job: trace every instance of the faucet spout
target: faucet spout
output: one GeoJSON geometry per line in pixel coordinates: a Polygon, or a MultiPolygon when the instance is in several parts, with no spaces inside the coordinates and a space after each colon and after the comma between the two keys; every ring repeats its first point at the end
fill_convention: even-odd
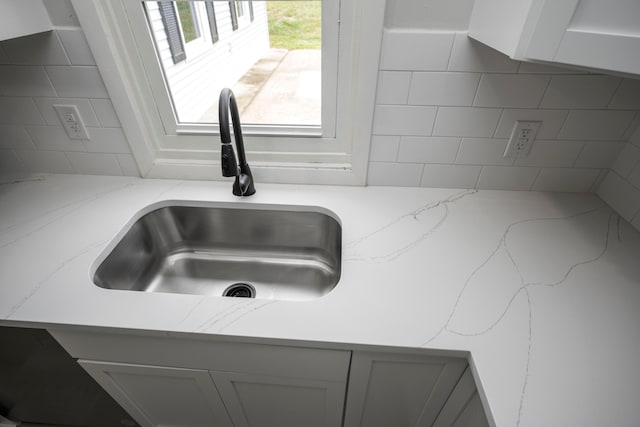
{"type": "Polygon", "coordinates": [[[225,88],[220,92],[219,105],[219,123],[221,142],[221,161],[222,175],[226,177],[236,176],[233,187],[233,194],[237,196],[249,196],[255,193],[255,189],[253,177],[249,166],[246,159],[244,144],[239,114],[236,99],[230,88],[225,88]],[[231,114],[234,138],[238,156],[237,160],[231,141],[229,121],[229,111],[231,114]]]}

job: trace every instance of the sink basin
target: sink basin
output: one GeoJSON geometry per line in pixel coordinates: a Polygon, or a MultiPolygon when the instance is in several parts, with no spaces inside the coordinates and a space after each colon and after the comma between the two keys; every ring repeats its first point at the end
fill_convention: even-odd
{"type": "Polygon", "coordinates": [[[122,231],[101,257],[93,277],[94,284],[103,288],[122,290],[222,296],[252,297],[264,299],[307,300],[323,296],[335,287],[340,277],[341,267],[341,226],[335,214],[322,208],[249,204],[215,204],[180,202],[170,202],[163,205],[147,208],[122,231]]]}

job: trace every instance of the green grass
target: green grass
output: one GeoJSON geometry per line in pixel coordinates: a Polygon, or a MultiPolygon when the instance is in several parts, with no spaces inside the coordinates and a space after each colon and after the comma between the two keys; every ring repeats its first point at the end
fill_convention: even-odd
{"type": "Polygon", "coordinates": [[[181,22],[185,44],[197,38],[198,36],[194,25],[192,12],[189,2],[175,2],[178,10],[179,18],[181,22]]]}
{"type": "Polygon", "coordinates": [[[271,48],[294,49],[321,49],[321,1],[267,1],[268,20],[271,48]]]}

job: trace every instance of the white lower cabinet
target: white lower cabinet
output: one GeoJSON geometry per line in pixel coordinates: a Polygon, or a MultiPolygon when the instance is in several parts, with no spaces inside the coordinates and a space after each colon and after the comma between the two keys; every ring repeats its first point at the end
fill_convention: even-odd
{"type": "Polygon", "coordinates": [[[260,343],[189,338],[67,331],[49,331],[63,346],[106,391],[143,427],[402,427],[406,426],[463,427],[486,427],[488,423],[466,360],[460,357],[444,357],[412,351],[403,352],[356,345],[333,349],[289,341],[280,345],[260,343]]]}
{"type": "Polygon", "coordinates": [[[341,426],[346,382],[337,382],[315,379],[286,378],[260,375],[215,371],[211,373],[235,427],[280,427],[293,426],[318,427],[341,426]]]}
{"type": "Polygon", "coordinates": [[[218,427],[232,426],[243,427],[275,427],[280,426],[331,427],[341,425],[346,381],[340,382],[320,379],[294,378],[233,372],[224,372],[80,360],[81,366],[143,426],[218,427]]]}
{"type": "Polygon", "coordinates": [[[393,353],[353,351],[344,426],[349,427],[377,427],[432,426],[442,408],[454,389],[467,364],[465,359],[393,353]]]}
{"type": "Polygon", "coordinates": [[[168,426],[187,426],[192,427],[233,426],[222,401],[208,372],[200,370],[151,366],[80,360],[80,365],[128,412],[142,427],[168,426]]]}
{"type": "Polygon", "coordinates": [[[432,427],[489,427],[488,420],[478,393],[470,368],[467,368],[439,414],[432,427]]]}

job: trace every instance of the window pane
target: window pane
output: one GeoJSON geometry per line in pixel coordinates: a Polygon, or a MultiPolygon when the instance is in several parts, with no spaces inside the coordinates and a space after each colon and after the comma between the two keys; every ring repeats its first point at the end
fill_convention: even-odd
{"type": "Polygon", "coordinates": [[[195,12],[194,7],[190,2],[177,2],[177,7],[182,27],[183,34],[185,43],[192,41],[200,37],[198,25],[197,16],[195,12]]]}
{"type": "MultiPolygon", "coordinates": [[[[208,37],[201,39],[205,45],[194,53],[188,51],[186,60],[175,65],[169,54],[166,33],[158,14],[156,2],[145,1],[149,23],[178,121],[182,123],[218,123],[217,103],[220,91],[225,87],[231,87],[237,99],[243,124],[270,125],[321,125],[322,64],[321,43],[321,1],[261,1],[253,0],[252,7],[254,19],[240,20],[238,31],[233,31],[231,23],[231,11],[226,1],[214,1],[216,26],[220,42],[214,44],[208,37]]],[[[198,20],[206,27],[212,27],[204,7],[204,13],[196,13],[199,9],[190,2],[176,2],[185,42],[200,38],[198,20]]],[[[239,1],[235,4],[240,8],[244,2],[239,1]]]]}

